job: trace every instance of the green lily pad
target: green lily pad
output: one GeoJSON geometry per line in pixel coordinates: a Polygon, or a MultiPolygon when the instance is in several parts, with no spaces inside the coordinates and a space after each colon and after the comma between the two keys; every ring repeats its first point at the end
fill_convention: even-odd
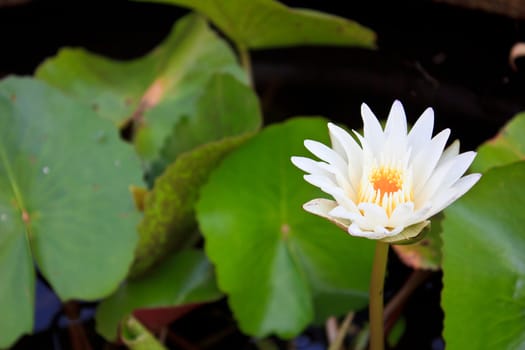
{"type": "Polygon", "coordinates": [[[492,167],[499,166],[522,160],[525,160],[525,113],[520,113],[513,118],[494,138],[484,143],[478,150],[478,154],[470,169],[475,172],[483,172],[492,167]]]}
{"type": "Polygon", "coordinates": [[[7,316],[0,319],[0,347],[9,346],[22,334],[32,329],[35,274],[34,263],[62,300],[74,299],[93,300],[109,295],[126,276],[137,240],[136,227],[138,217],[128,187],[133,184],[142,185],[139,162],[132,148],[121,141],[114,125],[98,117],[95,113],[39,81],[29,79],[11,78],[0,82],[0,309],[7,316]]]}
{"type": "Polygon", "coordinates": [[[403,263],[415,269],[423,269],[436,271],[441,268],[442,253],[441,250],[442,245],[441,234],[442,231],[441,224],[444,215],[440,213],[432,218],[429,232],[419,241],[413,244],[399,245],[392,245],[392,247],[403,263]]]}
{"type": "Polygon", "coordinates": [[[218,0],[139,0],[139,1],[163,3],[187,7],[203,14],[240,46],[252,49],[264,49],[280,47],[303,45],[330,45],[374,47],[375,35],[373,31],[354,22],[343,18],[307,9],[294,9],[272,0],[230,0],[226,1],[218,0]]]}
{"type": "Polygon", "coordinates": [[[219,287],[228,294],[230,305],[244,332],[262,337],[274,332],[283,337],[291,337],[297,334],[313,320],[321,321],[330,315],[341,315],[351,309],[361,308],[367,304],[369,277],[373,255],[374,241],[352,237],[336,226],[304,211],[301,206],[308,200],[324,196],[319,190],[304,181],[301,172],[292,165],[290,159],[292,155],[307,155],[302,140],[309,138],[328,142],[326,120],[318,118],[299,118],[269,127],[230,154],[213,172],[208,182],[201,190],[201,197],[197,205],[197,218],[205,239],[206,252],[216,267],[219,287]]]}
{"type": "Polygon", "coordinates": [[[97,331],[107,339],[116,340],[118,325],[122,319],[137,309],[179,306],[189,304],[213,301],[222,297],[222,293],[217,289],[213,267],[203,252],[194,250],[185,250],[171,256],[156,269],[142,278],[127,282],[120,287],[117,292],[102,302],[98,307],[96,317],[97,331]]]}
{"type": "Polygon", "coordinates": [[[525,345],[525,258],[525,232],[523,228],[523,208],[525,208],[525,162],[521,161],[507,166],[493,168],[487,171],[476,186],[461,199],[445,211],[445,218],[443,222],[443,257],[444,287],[442,297],[442,305],[445,312],[444,335],[447,347],[451,349],[523,349],[525,345]]]}
{"type": "Polygon", "coordinates": [[[240,135],[244,133],[258,130],[262,122],[262,118],[258,99],[253,90],[241,83],[230,75],[224,74],[216,74],[208,81],[203,93],[198,100],[196,111],[191,117],[187,116],[182,117],[175,125],[172,133],[167,139],[161,151],[161,155],[157,165],[157,171],[176,160],[178,155],[191,150],[206,143],[240,135]]]}
{"type": "Polygon", "coordinates": [[[144,209],[144,217],[138,228],[140,238],[135,254],[135,260],[130,271],[131,278],[141,275],[173,251],[183,248],[192,243],[192,237],[198,234],[194,207],[197,200],[200,187],[205,183],[210,173],[230,151],[237,147],[253,134],[249,133],[240,136],[227,138],[200,146],[189,152],[181,154],[174,163],[169,166],[163,174],[156,179],[153,189],[146,199],[144,209]]]}
{"type": "Polygon", "coordinates": [[[147,56],[131,61],[116,61],[92,54],[80,49],[62,49],[57,56],[46,61],[37,69],[36,76],[81,101],[95,110],[102,116],[120,125],[132,122],[136,129],[135,142],[139,154],[146,160],[154,160],[174,126],[184,116],[190,116],[195,113],[196,103],[211,78],[218,73],[230,74],[241,82],[247,83],[247,78],[238,64],[235,56],[225,41],[219,38],[209,27],[204,19],[197,15],[191,14],[179,20],[166,40],[147,56]]]}

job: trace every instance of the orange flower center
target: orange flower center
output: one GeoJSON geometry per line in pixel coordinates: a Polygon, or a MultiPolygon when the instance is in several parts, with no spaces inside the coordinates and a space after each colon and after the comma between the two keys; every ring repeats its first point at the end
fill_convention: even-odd
{"type": "Polygon", "coordinates": [[[380,190],[381,196],[385,194],[394,193],[400,190],[403,184],[401,171],[391,168],[379,167],[381,168],[374,169],[371,173],[369,179],[373,186],[374,190],[380,190]]]}

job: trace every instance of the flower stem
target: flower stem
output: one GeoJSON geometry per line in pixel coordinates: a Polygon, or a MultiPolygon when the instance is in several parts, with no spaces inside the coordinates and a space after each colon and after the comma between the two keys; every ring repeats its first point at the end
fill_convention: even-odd
{"type": "Polygon", "coordinates": [[[376,244],[371,278],[369,295],[370,297],[369,313],[370,323],[370,350],[384,350],[384,339],[383,300],[383,290],[388,254],[389,244],[377,240],[376,244]]]}

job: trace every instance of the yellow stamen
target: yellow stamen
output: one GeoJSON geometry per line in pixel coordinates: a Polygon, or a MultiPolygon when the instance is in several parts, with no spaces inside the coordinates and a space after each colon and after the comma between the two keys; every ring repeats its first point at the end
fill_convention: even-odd
{"type": "Polygon", "coordinates": [[[379,190],[382,196],[385,194],[395,193],[401,189],[403,184],[401,171],[391,168],[379,167],[381,168],[374,169],[371,173],[369,179],[373,186],[374,190],[379,190]]]}
{"type": "Polygon", "coordinates": [[[358,199],[356,204],[365,203],[372,203],[384,208],[388,218],[392,215],[398,204],[409,202],[413,202],[413,194],[411,181],[411,177],[407,175],[406,170],[385,166],[381,166],[371,170],[366,178],[362,179],[358,194],[358,199]]]}

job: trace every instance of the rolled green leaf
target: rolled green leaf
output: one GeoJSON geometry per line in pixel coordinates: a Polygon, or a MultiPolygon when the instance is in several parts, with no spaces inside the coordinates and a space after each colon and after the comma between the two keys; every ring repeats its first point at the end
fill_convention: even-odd
{"type": "Polygon", "coordinates": [[[162,345],[139,321],[132,316],[130,316],[123,322],[122,333],[122,339],[124,343],[129,349],[134,350],[167,350],[167,348],[162,345]]]}

